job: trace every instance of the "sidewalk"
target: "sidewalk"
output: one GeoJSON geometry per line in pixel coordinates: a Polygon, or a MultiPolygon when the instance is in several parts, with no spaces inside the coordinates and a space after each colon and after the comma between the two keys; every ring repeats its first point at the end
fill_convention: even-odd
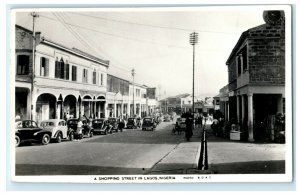
{"type": "Polygon", "coordinates": [[[194,130],[194,135],[191,140],[191,142],[185,142],[181,143],[162,159],[150,170],[149,174],[257,174],[268,173],[270,174],[285,173],[285,144],[267,143],[256,143],[236,141],[232,141],[228,139],[213,136],[210,125],[207,125],[207,142],[208,158],[209,170],[198,170],[198,160],[200,155],[201,137],[201,133],[198,128],[194,130]]]}

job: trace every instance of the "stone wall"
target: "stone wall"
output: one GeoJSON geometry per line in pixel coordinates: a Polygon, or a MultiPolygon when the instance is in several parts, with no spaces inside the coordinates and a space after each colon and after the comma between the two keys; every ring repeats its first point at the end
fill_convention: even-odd
{"type": "Polygon", "coordinates": [[[250,74],[250,83],[255,83],[284,84],[285,82],[285,36],[284,25],[270,26],[272,25],[265,24],[249,31],[248,44],[248,58],[250,74]]]}

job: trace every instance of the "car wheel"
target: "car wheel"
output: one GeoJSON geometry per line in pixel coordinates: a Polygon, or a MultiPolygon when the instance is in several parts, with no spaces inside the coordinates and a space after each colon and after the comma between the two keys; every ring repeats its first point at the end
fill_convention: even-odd
{"type": "Polygon", "coordinates": [[[61,133],[58,133],[57,137],[56,138],[56,142],[59,143],[62,141],[62,137],[61,133]]]}
{"type": "Polygon", "coordinates": [[[73,141],[74,139],[74,133],[72,131],[69,136],[69,141],[73,141]]]}
{"type": "Polygon", "coordinates": [[[21,141],[19,136],[16,135],[15,138],[15,146],[18,147],[19,146],[21,141]]]}
{"type": "Polygon", "coordinates": [[[48,134],[44,134],[42,138],[41,142],[43,145],[47,145],[50,141],[50,136],[48,134]]]}
{"type": "Polygon", "coordinates": [[[93,132],[90,132],[89,138],[90,136],[90,138],[93,137],[93,132]]]}

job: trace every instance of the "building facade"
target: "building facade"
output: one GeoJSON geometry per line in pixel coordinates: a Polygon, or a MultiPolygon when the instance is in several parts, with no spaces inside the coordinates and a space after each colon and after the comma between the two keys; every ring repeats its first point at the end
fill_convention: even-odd
{"type": "Polygon", "coordinates": [[[284,11],[265,11],[263,14],[266,23],[243,32],[240,38],[231,53],[227,61],[229,82],[228,85],[228,102],[229,106],[228,114],[228,118],[235,118],[241,129],[247,136],[248,141],[274,139],[274,129],[266,124],[274,120],[276,113],[284,113],[285,83],[285,32],[284,11]]]}
{"type": "Polygon", "coordinates": [[[105,117],[106,87],[106,74],[109,66],[109,62],[98,58],[74,48],[70,49],[59,44],[41,37],[39,32],[36,35],[35,55],[33,57],[32,49],[33,45],[32,38],[32,32],[20,26],[16,25],[16,68],[15,91],[15,104],[16,106],[15,113],[18,118],[31,118],[38,122],[46,119],[63,118],[67,115],[71,117],[78,117],[84,115],[88,117],[105,117]],[[34,58],[34,66],[32,64],[34,58]]]}

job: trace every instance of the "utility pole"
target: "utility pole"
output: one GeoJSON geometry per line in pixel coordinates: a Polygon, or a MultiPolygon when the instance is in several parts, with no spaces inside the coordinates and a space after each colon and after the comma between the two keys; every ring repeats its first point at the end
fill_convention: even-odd
{"type": "MultiPolygon", "coordinates": [[[[192,102],[193,100],[192,108],[193,117],[194,115],[194,110],[195,112],[194,107],[195,107],[194,102],[194,76],[195,72],[194,74],[195,70],[194,72],[195,68],[194,69],[195,65],[195,45],[197,44],[198,40],[198,33],[194,32],[190,34],[190,43],[193,47],[193,79],[192,94],[192,102]]],[[[194,122],[194,117],[193,119],[194,122]]]]}
{"type": "Polygon", "coordinates": [[[133,118],[135,114],[135,108],[134,95],[134,77],[136,73],[135,74],[135,69],[132,69],[131,74],[132,72],[133,80],[133,118]]]}
{"type": "Polygon", "coordinates": [[[33,99],[34,92],[34,88],[35,72],[35,54],[36,42],[35,38],[36,40],[35,33],[35,19],[40,16],[35,12],[32,12],[31,15],[33,19],[32,36],[32,41],[33,39],[32,44],[33,42],[32,47],[32,70],[31,77],[32,75],[31,88],[31,112],[30,119],[33,120],[34,105],[35,103],[33,102],[34,98],[33,99]]]}

